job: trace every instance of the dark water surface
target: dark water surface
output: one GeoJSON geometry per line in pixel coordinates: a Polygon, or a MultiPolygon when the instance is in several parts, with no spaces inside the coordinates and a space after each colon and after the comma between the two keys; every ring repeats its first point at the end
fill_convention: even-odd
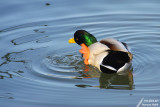
{"type": "Polygon", "coordinates": [[[0,13],[1,17],[0,24],[0,100],[0,107],[113,107],[129,107],[144,106],[145,101],[151,99],[157,102],[158,106],[160,106],[160,82],[159,78],[160,74],[159,68],[160,60],[160,0],[146,0],[136,1],[119,0],[115,1],[107,0],[83,0],[85,1],[72,0],[0,0],[0,13]],[[106,38],[114,38],[127,43],[130,47],[134,55],[132,67],[129,74],[123,75],[99,73],[96,68],[84,65],[79,52],[80,47],[75,44],[69,44],[67,40],[73,36],[74,32],[79,29],[84,29],[90,32],[96,36],[98,40],[106,38]]]}

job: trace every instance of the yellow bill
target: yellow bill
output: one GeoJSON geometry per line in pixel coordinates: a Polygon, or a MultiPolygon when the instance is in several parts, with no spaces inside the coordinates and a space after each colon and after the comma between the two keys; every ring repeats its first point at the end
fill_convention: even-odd
{"type": "Polygon", "coordinates": [[[72,38],[67,41],[70,43],[76,43],[74,39],[75,38],[72,38]]]}

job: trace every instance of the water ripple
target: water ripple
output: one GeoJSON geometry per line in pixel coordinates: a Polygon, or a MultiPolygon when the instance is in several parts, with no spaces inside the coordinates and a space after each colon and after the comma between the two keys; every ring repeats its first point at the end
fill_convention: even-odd
{"type": "MultiPolygon", "coordinates": [[[[88,86],[99,87],[92,84],[96,81],[94,80],[89,81],[85,78],[97,78],[101,77],[100,73],[96,68],[89,66],[84,66],[81,56],[78,52],[79,48],[78,45],[71,45],[67,43],[68,39],[73,36],[74,32],[78,29],[83,29],[87,30],[96,36],[98,40],[106,38],[114,38],[127,43],[131,49],[134,56],[133,61],[133,76],[138,77],[144,77],[152,74],[153,69],[158,74],[157,65],[153,68],[154,64],[158,63],[159,51],[159,43],[160,36],[159,30],[160,30],[158,21],[160,21],[160,14],[100,14],[92,15],[83,15],[68,17],[63,17],[63,18],[47,20],[28,23],[0,30],[1,37],[5,37],[1,40],[6,46],[10,42],[11,49],[5,50],[2,54],[1,59],[2,57],[1,66],[2,66],[0,74],[1,74],[1,78],[7,78],[8,72],[4,67],[8,67],[10,65],[15,66],[15,72],[19,71],[23,71],[23,78],[29,78],[27,79],[43,82],[50,83],[54,80],[59,83],[64,84],[64,82],[69,84],[73,84],[76,82],[82,83],[75,79],[85,79],[81,82],[88,82],[87,85],[77,85],[75,86],[84,87],[88,86]],[[23,63],[24,69],[20,68],[17,63],[23,63]],[[146,70],[147,68],[152,68],[152,70],[146,70]],[[7,42],[7,44],[4,43],[7,42]]],[[[156,74],[149,79],[147,78],[142,81],[148,81],[152,79],[157,78],[156,74]]],[[[119,79],[120,77],[115,76],[119,79]]]]}

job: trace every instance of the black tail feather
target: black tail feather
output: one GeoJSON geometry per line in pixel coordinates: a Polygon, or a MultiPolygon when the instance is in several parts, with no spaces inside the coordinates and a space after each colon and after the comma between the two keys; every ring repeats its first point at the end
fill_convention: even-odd
{"type": "MultiPolygon", "coordinates": [[[[103,59],[102,64],[105,65],[110,66],[116,69],[117,70],[123,66],[125,65],[125,63],[129,62],[130,59],[129,58],[128,53],[120,51],[115,51],[109,50],[108,52],[110,53],[103,59]]],[[[108,71],[108,68],[100,66],[101,71],[104,72],[108,71]]],[[[115,72],[114,70],[113,72],[115,72]]]]}

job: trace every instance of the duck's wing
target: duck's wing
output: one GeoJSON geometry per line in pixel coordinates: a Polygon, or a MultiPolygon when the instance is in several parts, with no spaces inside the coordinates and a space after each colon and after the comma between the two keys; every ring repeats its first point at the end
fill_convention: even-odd
{"type": "Polygon", "coordinates": [[[122,42],[121,42],[125,47],[128,51],[128,53],[127,51],[129,58],[130,56],[130,60],[132,60],[133,56],[130,49],[126,43],[122,42]]]}
{"type": "Polygon", "coordinates": [[[125,45],[122,43],[114,39],[104,39],[99,42],[109,47],[111,49],[109,50],[117,51],[128,52],[127,48],[126,47],[126,43],[125,45]]]}
{"type": "Polygon", "coordinates": [[[121,42],[129,52],[131,52],[130,48],[128,46],[125,42],[121,42]]]}
{"type": "Polygon", "coordinates": [[[99,42],[105,45],[109,48],[110,48],[111,51],[120,51],[128,53],[128,55],[130,58],[131,61],[132,59],[132,55],[126,43],[118,41],[114,39],[109,39],[111,38],[107,39],[104,39],[99,42]]]}

